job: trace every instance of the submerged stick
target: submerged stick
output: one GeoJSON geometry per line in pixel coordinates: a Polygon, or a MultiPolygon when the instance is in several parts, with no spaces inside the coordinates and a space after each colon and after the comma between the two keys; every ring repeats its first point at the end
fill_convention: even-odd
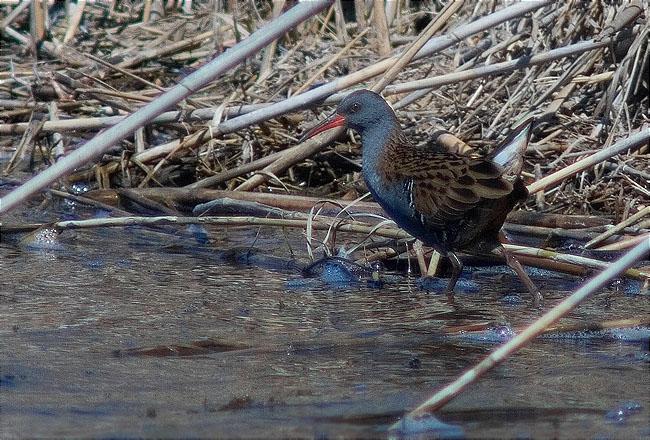
{"type": "Polygon", "coordinates": [[[110,128],[55,164],[10,193],[0,200],[0,214],[10,210],[30,196],[80,166],[97,157],[117,142],[132,134],[137,129],[169,108],[208,84],[217,77],[243,61],[298,24],[325,9],[334,0],[321,0],[300,3],[275,20],[271,22],[234,47],[220,55],[202,68],[188,76],[177,85],[148,105],[132,114],[120,123],[110,128]]]}
{"type": "MultiPolygon", "coordinates": [[[[560,303],[512,339],[495,350],[478,364],[465,372],[460,377],[437,392],[429,399],[407,414],[405,418],[414,418],[436,410],[440,408],[457,396],[470,385],[475,382],[486,373],[509,357],[545,331],[549,327],[574,309],[596,291],[640,260],[650,252],[650,237],[648,239],[631,250],[560,303]]],[[[401,421],[397,421],[391,428],[399,431],[401,421]]]]}
{"type": "MultiPolygon", "coordinates": [[[[50,227],[58,230],[81,229],[104,227],[146,226],[163,225],[185,225],[196,224],[230,226],[267,226],[297,228],[306,228],[308,219],[296,219],[266,218],[250,216],[241,217],[205,216],[206,217],[162,216],[149,217],[143,216],[100,218],[84,220],[71,220],[49,223],[10,225],[3,225],[3,230],[8,233],[27,232],[43,227],[50,227]]],[[[374,225],[357,222],[340,223],[340,219],[332,218],[330,222],[323,220],[312,220],[311,228],[319,230],[328,230],[333,227],[340,231],[367,234],[371,232],[379,236],[396,239],[411,238],[405,231],[392,227],[382,227],[378,228],[374,225]]]]}

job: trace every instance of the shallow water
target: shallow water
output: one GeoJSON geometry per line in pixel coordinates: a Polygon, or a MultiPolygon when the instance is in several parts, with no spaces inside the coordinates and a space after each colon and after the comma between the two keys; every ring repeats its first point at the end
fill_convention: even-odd
{"type": "MultiPolygon", "coordinates": [[[[386,437],[388,427],[439,387],[482,358],[513,328],[520,328],[542,313],[530,307],[527,295],[510,294],[519,288],[511,273],[485,270],[471,282],[479,285],[479,293],[459,293],[451,304],[445,295],[423,292],[413,279],[396,277],[378,288],[363,282],[345,286],[317,281],[302,285],[300,268],[306,263],[303,240],[296,230],[287,238],[273,229],[208,228],[209,244],[200,243],[201,237],[179,228],[150,229],[131,227],[64,232],[50,249],[34,249],[3,235],[0,256],[0,438],[47,436],[140,437],[386,437]],[[449,336],[446,328],[488,322],[499,324],[493,331],[449,336]],[[302,259],[291,262],[288,244],[302,259]],[[246,253],[252,243],[256,252],[246,253]]],[[[469,437],[637,438],[650,436],[650,407],[648,330],[540,339],[500,366],[435,415],[469,437]]],[[[650,298],[611,289],[597,295],[562,322],[597,321],[646,316],[650,313],[650,298]]],[[[545,310],[561,300],[577,280],[549,283],[544,276],[536,278],[546,297],[545,310]]],[[[39,217],[38,211],[29,211],[26,218],[39,217]]],[[[12,221],[27,219],[14,213],[12,221]]]]}

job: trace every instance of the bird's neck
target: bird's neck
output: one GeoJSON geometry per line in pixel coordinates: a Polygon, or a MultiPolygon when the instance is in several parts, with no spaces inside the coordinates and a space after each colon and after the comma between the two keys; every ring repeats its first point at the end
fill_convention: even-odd
{"type": "Polygon", "coordinates": [[[362,167],[365,180],[374,197],[376,198],[385,193],[389,188],[386,186],[391,179],[387,172],[390,174],[392,167],[390,163],[395,155],[393,149],[405,141],[399,124],[396,120],[394,124],[383,124],[373,127],[369,130],[365,130],[362,134],[362,167]]]}
{"type": "Polygon", "coordinates": [[[403,138],[401,128],[398,122],[395,121],[390,124],[378,124],[370,128],[365,130],[361,133],[362,141],[362,164],[365,173],[369,173],[376,172],[383,159],[390,149],[403,138]]]}

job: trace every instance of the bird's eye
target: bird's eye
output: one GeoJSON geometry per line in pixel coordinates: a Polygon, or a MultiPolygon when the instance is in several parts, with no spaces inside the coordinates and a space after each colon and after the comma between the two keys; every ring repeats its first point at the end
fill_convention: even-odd
{"type": "Polygon", "coordinates": [[[350,110],[352,113],[356,113],[360,108],[360,104],[358,102],[354,102],[350,107],[350,110]]]}

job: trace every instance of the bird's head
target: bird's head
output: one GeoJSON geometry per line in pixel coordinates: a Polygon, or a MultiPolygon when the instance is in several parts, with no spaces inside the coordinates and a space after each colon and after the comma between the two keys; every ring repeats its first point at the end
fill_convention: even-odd
{"type": "Polygon", "coordinates": [[[367,90],[358,90],[347,95],[339,104],[335,112],[329,117],[308,131],[301,140],[303,141],[312,137],[319,133],[337,127],[344,127],[354,129],[363,135],[365,131],[370,130],[383,124],[389,124],[390,127],[398,123],[395,115],[392,109],[384,99],[377,93],[367,90]]]}

